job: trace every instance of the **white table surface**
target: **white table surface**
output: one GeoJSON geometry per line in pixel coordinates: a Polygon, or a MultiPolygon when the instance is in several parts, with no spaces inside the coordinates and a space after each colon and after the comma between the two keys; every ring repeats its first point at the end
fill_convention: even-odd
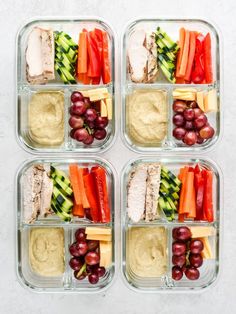
{"type": "MultiPolygon", "coordinates": [[[[142,0],[66,0],[0,0],[0,36],[1,40],[0,57],[0,145],[1,149],[0,158],[1,215],[0,240],[0,314],[16,314],[91,313],[120,313],[127,314],[143,313],[147,314],[156,313],[236,313],[235,303],[236,279],[236,230],[235,226],[236,214],[236,203],[235,199],[236,183],[235,177],[236,169],[236,75],[236,43],[235,39],[236,23],[236,5],[235,1],[205,0],[172,1],[142,0]],[[20,163],[31,156],[25,152],[18,145],[15,139],[15,123],[14,119],[15,101],[14,97],[15,87],[15,36],[20,25],[26,20],[34,16],[46,16],[48,15],[87,16],[98,15],[110,22],[119,36],[124,26],[129,20],[140,16],[198,17],[212,20],[218,25],[222,32],[224,41],[224,69],[223,73],[225,90],[224,105],[225,110],[224,119],[224,136],[221,142],[207,155],[216,161],[222,169],[224,174],[224,196],[225,201],[222,273],[217,285],[199,294],[157,294],[151,295],[134,293],[126,287],[120,278],[104,293],[95,295],[35,294],[25,289],[18,283],[15,272],[15,210],[13,201],[14,197],[14,174],[20,163]]],[[[136,156],[124,147],[119,136],[115,144],[104,156],[116,167],[119,172],[129,156],[136,156]]]]}

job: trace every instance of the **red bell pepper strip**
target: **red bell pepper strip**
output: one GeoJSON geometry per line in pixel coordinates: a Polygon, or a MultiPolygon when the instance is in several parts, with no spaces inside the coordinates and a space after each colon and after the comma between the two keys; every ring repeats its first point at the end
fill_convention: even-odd
{"type": "Polygon", "coordinates": [[[111,71],[109,54],[108,39],[108,34],[105,32],[103,32],[102,35],[102,42],[103,46],[102,55],[102,80],[104,84],[107,84],[111,82],[111,71]]]}
{"type": "Polygon", "coordinates": [[[97,223],[100,222],[99,211],[99,206],[95,183],[93,175],[90,173],[83,175],[83,177],[85,190],[86,194],[90,207],[90,214],[93,222],[97,223]]]}
{"type": "Polygon", "coordinates": [[[199,34],[196,38],[196,44],[194,60],[192,70],[191,77],[191,81],[196,84],[198,84],[202,83],[205,78],[204,66],[204,62],[203,58],[204,58],[203,50],[203,46],[204,36],[201,34],[199,34]]]}
{"type": "Polygon", "coordinates": [[[211,47],[211,38],[209,33],[208,33],[205,38],[203,42],[204,61],[205,77],[206,83],[208,84],[213,82],[212,62],[211,47]]]}
{"type": "Polygon", "coordinates": [[[213,206],[213,175],[212,171],[208,170],[205,170],[204,180],[205,178],[204,187],[204,191],[203,210],[204,215],[209,223],[214,221],[213,206]]]}
{"type": "Polygon", "coordinates": [[[203,209],[204,191],[204,179],[201,173],[195,173],[194,184],[195,184],[196,196],[196,215],[195,220],[203,220],[203,209]]]}
{"type": "Polygon", "coordinates": [[[99,77],[101,74],[101,65],[98,48],[95,35],[93,32],[89,32],[87,37],[88,39],[88,49],[89,63],[90,67],[88,69],[88,76],[91,77],[99,77]]]}
{"type": "Polygon", "coordinates": [[[108,195],[106,181],[106,174],[104,169],[100,167],[99,167],[95,169],[91,169],[91,173],[94,177],[96,190],[97,192],[98,199],[100,212],[101,222],[104,223],[109,223],[110,221],[110,212],[108,195]]]}

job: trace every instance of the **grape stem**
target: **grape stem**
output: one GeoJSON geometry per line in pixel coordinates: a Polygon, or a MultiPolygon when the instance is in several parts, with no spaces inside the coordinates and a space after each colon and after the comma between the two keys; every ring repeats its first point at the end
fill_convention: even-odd
{"type": "Polygon", "coordinates": [[[78,273],[77,273],[76,277],[79,278],[83,273],[86,269],[86,264],[85,262],[78,273]]]}

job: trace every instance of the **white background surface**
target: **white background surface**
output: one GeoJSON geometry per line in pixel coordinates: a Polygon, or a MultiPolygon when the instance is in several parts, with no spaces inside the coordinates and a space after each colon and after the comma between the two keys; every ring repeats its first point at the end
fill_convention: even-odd
{"type": "MultiPolygon", "coordinates": [[[[236,313],[235,301],[236,281],[236,204],[235,200],[236,182],[235,178],[236,168],[236,122],[236,41],[235,37],[236,25],[236,1],[221,1],[191,0],[185,1],[177,0],[173,1],[143,0],[134,1],[128,0],[63,0],[59,1],[53,0],[0,0],[0,36],[1,40],[0,59],[0,143],[1,150],[0,157],[1,216],[0,224],[0,314],[18,314],[89,313],[122,313],[127,314],[143,313],[147,314],[156,313],[203,313],[236,313]],[[98,15],[110,22],[120,38],[124,25],[130,20],[140,16],[173,17],[200,17],[214,21],[221,29],[224,41],[224,64],[223,71],[225,91],[224,106],[225,111],[224,122],[224,136],[222,140],[208,156],[212,157],[221,167],[224,173],[225,181],[224,187],[225,199],[224,229],[222,274],[216,286],[200,294],[158,294],[152,295],[138,294],[129,290],[119,277],[108,292],[98,295],[35,294],[21,287],[17,280],[15,272],[15,209],[13,204],[14,194],[14,174],[19,164],[30,156],[21,149],[16,142],[14,131],[14,111],[15,107],[14,96],[15,88],[14,84],[15,80],[14,64],[15,58],[15,36],[20,25],[26,20],[34,16],[46,16],[48,15],[68,15],[80,16],[98,15]]],[[[114,147],[104,155],[115,166],[119,172],[129,156],[133,155],[126,149],[118,138],[114,147]]]]}

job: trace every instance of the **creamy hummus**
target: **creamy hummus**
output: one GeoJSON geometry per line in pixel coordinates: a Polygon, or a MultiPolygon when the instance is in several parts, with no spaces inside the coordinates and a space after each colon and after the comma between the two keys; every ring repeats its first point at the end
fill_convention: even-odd
{"type": "Polygon", "coordinates": [[[30,102],[29,107],[28,119],[29,127],[29,134],[33,141],[39,144],[48,146],[59,145],[64,141],[64,94],[61,92],[39,92],[33,95],[30,102]]]}
{"type": "Polygon", "coordinates": [[[146,89],[148,90],[138,90],[134,91],[131,95],[127,96],[127,127],[131,141],[140,145],[154,145],[159,143],[164,140],[167,133],[167,105],[166,92],[161,90],[146,89]]]}
{"type": "Polygon", "coordinates": [[[166,231],[164,227],[131,227],[128,232],[127,259],[127,263],[130,269],[136,276],[143,277],[159,277],[165,274],[167,269],[167,256],[166,252],[167,246],[167,235],[166,231]]]}
{"type": "Polygon", "coordinates": [[[30,231],[29,250],[29,258],[31,267],[33,271],[42,276],[48,276],[46,277],[55,276],[59,276],[64,273],[65,266],[64,257],[64,232],[63,228],[34,228],[30,231]]]}

